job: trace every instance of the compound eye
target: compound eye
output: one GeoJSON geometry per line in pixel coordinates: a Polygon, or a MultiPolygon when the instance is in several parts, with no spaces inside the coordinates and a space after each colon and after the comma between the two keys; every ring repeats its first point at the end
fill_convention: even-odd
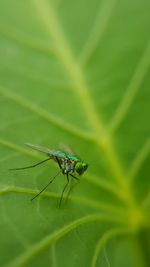
{"type": "Polygon", "coordinates": [[[83,166],[84,170],[84,172],[87,170],[88,166],[88,164],[84,164],[83,166]]]}
{"type": "Polygon", "coordinates": [[[77,173],[80,175],[83,173],[83,168],[82,163],[78,162],[76,165],[76,169],[75,167],[77,173]]]}
{"type": "Polygon", "coordinates": [[[86,163],[78,162],[76,165],[76,172],[80,175],[82,175],[86,170],[88,166],[86,163]]]}

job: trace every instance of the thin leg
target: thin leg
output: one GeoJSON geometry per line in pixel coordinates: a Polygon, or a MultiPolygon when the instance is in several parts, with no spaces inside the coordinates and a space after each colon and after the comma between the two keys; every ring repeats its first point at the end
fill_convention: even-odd
{"type": "Polygon", "coordinates": [[[58,164],[60,169],[62,170],[62,167],[60,162],[57,156],[56,159],[56,160],[58,164]]]}
{"type": "MultiPolygon", "coordinates": [[[[69,190],[67,194],[66,201],[67,203],[70,193],[77,184],[76,182],[75,184],[71,184],[69,190]]],[[[71,174],[70,175],[71,177],[78,181],[80,180],[80,179],[76,177],[71,174]]],[[[70,181],[73,182],[73,180],[70,181]]]]}
{"type": "Polygon", "coordinates": [[[79,181],[80,179],[71,174],[70,175],[70,176],[79,181]]]}
{"type": "Polygon", "coordinates": [[[31,168],[33,168],[51,159],[52,158],[48,158],[35,164],[30,166],[18,168],[12,168],[8,170],[12,171],[17,170],[21,170],[31,168]]]}
{"type": "Polygon", "coordinates": [[[69,196],[71,191],[73,187],[72,183],[73,181],[73,179],[71,177],[69,189],[67,193],[67,195],[65,201],[67,204],[69,196]]]}
{"type": "Polygon", "coordinates": [[[54,176],[52,180],[50,180],[50,181],[40,192],[31,199],[31,201],[38,197],[45,189],[49,186],[60,173],[61,172],[58,173],[54,176]]]}
{"type": "Polygon", "coordinates": [[[61,207],[61,203],[63,198],[63,195],[69,183],[69,174],[68,173],[66,174],[67,178],[67,182],[63,189],[60,200],[59,205],[59,209],[61,207]]]}

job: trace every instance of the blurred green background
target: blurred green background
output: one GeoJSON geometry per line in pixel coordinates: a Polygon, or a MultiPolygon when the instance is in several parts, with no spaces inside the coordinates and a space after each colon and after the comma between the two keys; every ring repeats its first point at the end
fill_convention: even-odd
{"type": "Polygon", "coordinates": [[[119,1],[115,0],[23,0],[0,0],[0,170],[0,266],[28,266],[95,267],[148,267],[150,262],[150,190],[150,160],[150,122],[150,89],[150,1],[146,0],[119,1]],[[58,167],[51,162],[47,163],[36,168],[19,172],[9,172],[8,168],[30,165],[45,157],[24,146],[26,142],[57,149],[61,143],[69,145],[83,159],[89,163],[89,168],[72,191],[67,203],[64,199],[60,210],[58,206],[61,191],[67,179],[61,174],[55,181],[39,198],[32,202],[29,201],[58,172],[58,167]]]}

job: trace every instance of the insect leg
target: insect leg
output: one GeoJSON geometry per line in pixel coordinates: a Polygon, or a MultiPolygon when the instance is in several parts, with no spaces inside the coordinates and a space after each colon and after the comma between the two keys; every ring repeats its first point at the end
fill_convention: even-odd
{"type": "Polygon", "coordinates": [[[51,159],[50,157],[48,158],[33,165],[25,167],[17,168],[13,168],[9,169],[10,171],[15,170],[21,170],[31,168],[33,168],[51,159]]]}
{"type": "MultiPolygon", "coordinates": [[[[66,201],[66,203],[68,199],[70,194],[73,189],[77,184],[76,182],[75,184],[71,184],[69,190],[67,194],[66,201]]],[[[78,181],[80,180],[80,179],[71,174],[70,175],[70,176],[78,181]]],[[[73,180],[70,181],[73,182],[73,180]]]]}
{"type": "Polygon", "coordinates": [[[69,175],[72,176],[74,179],[79,180],[80,180],[80,179],[71,174],[69,175]]]}
{"type": "Polygon", "coordinates": [[[60,169],[62,170],[62,167],[60,162],[57,156],[56,159],[56,160],[58,164],[60,169]]]}
{"type": "Polygon", "coordinates": [[[48,184],[36,195],[31,199],[31,201],[35,199],[37,197],[49,186],[60,173],[59,171],[53,178],[54,179],[50,180],[48,184]]]}
{"type": "Polygon", "coordinates": [[[69,183],[69,174],[68,173],[66,174],[67,178],[67,182],[63,189],[63,191],[62,191],[60,200],[59,205],[59,209],[61,207],[61,203],[63,198],[63,195],[69,183]]]}

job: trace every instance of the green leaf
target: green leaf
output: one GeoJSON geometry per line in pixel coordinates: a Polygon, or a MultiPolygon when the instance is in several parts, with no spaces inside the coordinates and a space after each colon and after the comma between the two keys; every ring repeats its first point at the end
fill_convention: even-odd
{"type": "Polygon", "coordinates": [[[0,140],[1,151],[0,198],[0,212],[1,216],[0,225],[0,266],[37,266],[55,266],[129,267],[148,267],[150,260],[149,256],[150,224],[150,184],[149,179],[150,167],[149,163],[150,157],[150,126],[149,121],[150,107],[149,103],[150,69],[150,38],[149,34],[150,22],[149,18],[150,2],[146,0],[140,1],[94,0],[66,1],[34,0],[28,1],[6,0],[0,2],[0,107],[1,111],[0,140]],[[9,168],[22,167],[34,164],[40,160],[44,160],[44,155],[25,147],[23,143],[30,143],[58,150],[60,144],[65,144],[72,148],[85,162],[89,163],[89,168],[71,192],[68,201],[66,192],[61,208],[58,207],[62,190],[66,182],[66,177],[60,174],[40,197],[30,201],[58,172],[58,166],[52,162],[48,162],[35,168],[26,170],[9,172],[9,168]]]}

